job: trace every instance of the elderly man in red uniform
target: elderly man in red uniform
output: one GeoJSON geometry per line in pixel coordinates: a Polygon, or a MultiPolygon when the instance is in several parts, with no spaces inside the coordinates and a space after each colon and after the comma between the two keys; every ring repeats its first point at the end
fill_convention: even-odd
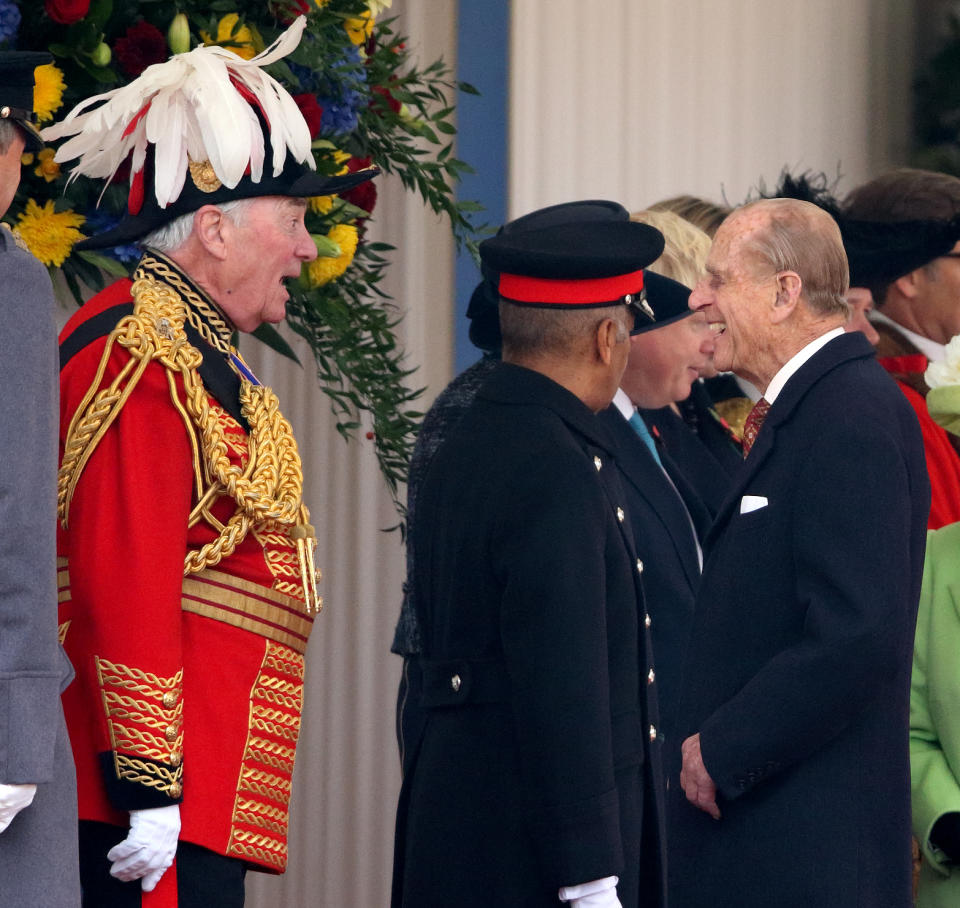
{"type": "Polygon", "coordinates": [[[100,248],[137,240],[145,250],[132,281],[124,279],[93,298],[74,315],[61,334],[61,464],[59,478],[61,632],[78,673],[65,703],[79,777],[81,861],[85,906],[242,906],[245,869],[283,872],[291,779],[301,712],[305,645],[319,601],[313,560],[314,536],[302,498],[302,473],[295,441],[271,391],[259,384],[231,345],[231,334],[283,319],[287,294],[283,279],[297,276],[317,250],[304,225],[305,197],[342,190],[372,176],[370,172],[331,179],[314,174],[309,132],[291,98],[260,68],[290,52],[303,29],[303,19],[260,56],[248,62],[219,48],[200,48],[149,70],[92,111],[82,105],[46,137],[75,136],[59,148],[58,159],[79,158],[79,173],[107,177],[129,156],[133,164],[127,214],[117,227],[86,244],[100,248]]]}

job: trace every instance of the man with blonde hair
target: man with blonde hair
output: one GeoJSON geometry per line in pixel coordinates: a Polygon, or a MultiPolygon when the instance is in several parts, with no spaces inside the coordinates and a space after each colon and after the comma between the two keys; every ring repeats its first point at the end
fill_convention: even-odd
{"type": "Polygon", "coordinates": [[[681,770],[670,791],[671,902],[686,908],[835,908],[839,906],[901,907],[910,903],[910,813],[907,741],[909,674],[930,491],[916,417],[859,332],[845,333],[847,266],[838,226],[828,214],[808,202],[779,199],[756,202],[733,213],[718,230],[703,279],[689,301],[716,329],[716,365],[747,378],[764,393],[746,422],[745,461],[706,541],[706,559],[680,695],[681,770]]]}

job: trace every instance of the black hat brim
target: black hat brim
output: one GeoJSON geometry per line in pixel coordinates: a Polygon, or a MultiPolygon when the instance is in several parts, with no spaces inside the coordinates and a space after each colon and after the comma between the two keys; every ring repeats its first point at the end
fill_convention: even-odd
{"type": "Polygon", "coordinates": [[[23,133],[25,142],[25,151],[38,152],[44,148],[45,144],[36,127],[31,123],[24,120],[16,119],[14,122],[20,127],[23,133]]]}
{"type": "MultiPolygon", "coordinates": [[[[79,250],[103,249],[134,243],[179,217],[190,213],[208,204],[220,204],[241,199],[268,196],[298,197],[303,198],[341,193],[362,184],[380,173],[379,168],[372,167],[341,175],[322,175],[297,165],[302,172],[292,178],[287,166],[278,178],[265,173],[258,183],[245,176],[234,189],[223,187],[211,193],[202,193],[191,184],[189,174],[179,199],[166,209],[160,209],[154,204],[151,211],[132,215],[128,213],[114,228],[80,242],[74,247],[79,250]]],[[[153,174],[147,173],[145,177],[149,185],[153,174]]]]}

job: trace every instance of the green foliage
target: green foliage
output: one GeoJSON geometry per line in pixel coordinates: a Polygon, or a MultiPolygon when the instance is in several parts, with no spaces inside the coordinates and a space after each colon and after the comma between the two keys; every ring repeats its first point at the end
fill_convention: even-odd
{"type": "Polygon", "coordinates": [[[915,144],[913,163],[917,166],[960,176],[960,18],[955,13],[949,19],[949,33],[938,53],[927,62],[915,82],[914,140],[915,144]]]}

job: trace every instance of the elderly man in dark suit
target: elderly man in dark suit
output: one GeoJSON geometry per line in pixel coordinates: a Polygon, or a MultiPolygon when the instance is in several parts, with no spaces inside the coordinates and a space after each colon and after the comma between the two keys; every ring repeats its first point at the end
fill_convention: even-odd
{"type": "Polygon", "coordinates": [[[716,328],[716,365],[746,378],[765,392],[745,428],[746,460],[711,532],[680,698],[683,770],[671,793],[671,900],[683,908],[840,908],[901,908],[910,904],[910,825],[908,741],[908,694],[911,653],[923,557],[929,489],[917,419],[860,333],[844,333],[848,271],[838,227],[828,214],[806,202],[780,199],[756,202],[733,213],[717,233],[704,278],[689,300],[716,328]]]}
{"type": "Polygon", "coordinates": [[[433,458],[419,492],[412,541],[415,552],[414,595],[422,638],[422,704],[429,713],[416,751],[409,759],[398,806],[393,905],[413,908],[516,906],[645,906],[662,905],[660,748],[649,636],[644,623],[640,570],[608,437],[593,415],[611,401],[626,363],[632,308],[640,302],[644,268],[662,251],[662,236],[647,225],[607,221],[502,235],[481,244],[481,260],[498,274],[503,357],[433,458]]]}
{"type": "MultiPolygon", "coordinates": [[[[57,358],[53,290],[46,271],[9,230],[0,230],[0,349],[0,384],[0,422],[2,426],[0,510],[4,528],[0,543],[0,747],[0,905],[72,908],[80,904],[76,827],[77,819],[76,776],[59,694],[74,674],[57,638],[57,583],[55,539],[57,436],[57,358]]],[[[34,67],[51,62],[47,53],[0,53],[0,215],[5,213],[19,185],[22,152],[43,147],[33,122],[34,67]]]]}

